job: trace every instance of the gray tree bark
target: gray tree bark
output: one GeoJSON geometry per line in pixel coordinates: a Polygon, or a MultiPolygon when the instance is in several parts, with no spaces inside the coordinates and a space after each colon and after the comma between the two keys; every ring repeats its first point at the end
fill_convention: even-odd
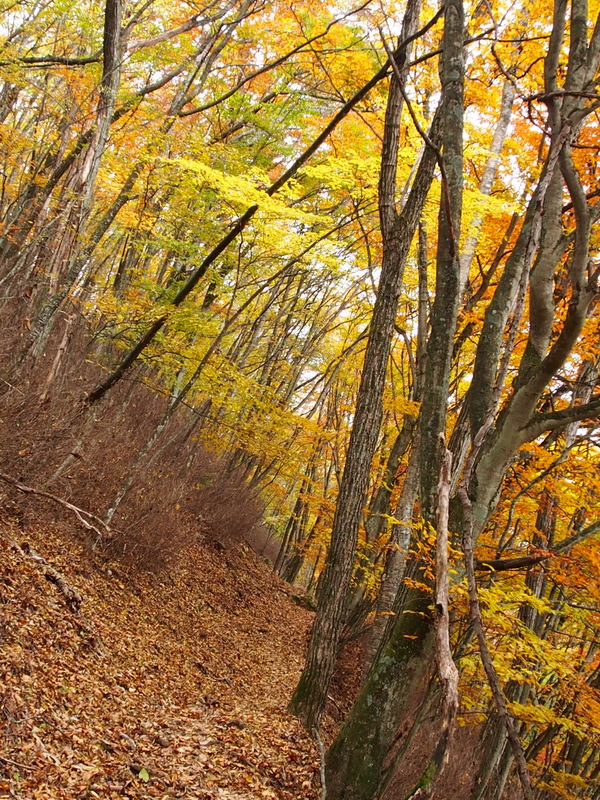
{"type": "MultiPolygon", "coordinates": [[[[464,18],[461,0],[455,0],[445,5],[445,23],[441,62],[442,100],[436,116],[444,118],[444,131],[424,151],[422,164],[429,159],[442,162],[444,187],[439,217],[439,240],[436,267],[436,296],[432,312],[432,323],[427,352],[424,395],[420,419],[420,498],[423,517],[435,529],[437,521],[444,528],[444,521],[437,519],[440,480],[445,450],[437,445],[445,429],[449,375],[459,303],[459,257],[458,248],[462,203],[462,144],[464,59],[463,52],[464,18]],[[441,159],[438,148],[440,141],[444,144],[441,159]]],[[[413,588],[406,593],[408,603],[397,614],[390,638],[381,651],[343,728],[327,755],[327,784],[329,797],[335,799],[369,800],[378,796],[385,777],[384,764],[396,737],[400,721],[424,676],[433,675],[436,629],[430,609],[431,595],[422,588],[413,588]]],[[[456,708],[456,694],[448,680],[447,725],[441,731],[429,764],[410,796],[429,797],[444,766],[456,708]]],[[[451,672],[446,651],[440,645],[444,636],[439,634],[437,652],[445,682],[451,672]]],[[[423,581],[418,561],[412,561],[409,568],[410,577],[423,581]]],[[[446,548],[443,535],[439,547],[446,548]]]]}
{"type": "MultiPolygon", "coordinates": [[[[331,542],[325,570],[321,580],[317,613],[312,633],[306,665],[290,704],[290,711],[298,716],[309,731],[318,728],[325,706],[345,617],[347,596],[353,569],[359,526],[367,488],[371,463],[379,434],[382,416],[382,400],[388,362],[404,269],[410,246],[433,177],[435,154],[425,153],[407,203],[399,215],[395,208],[396,169],[402,96],[401,88],[395,74],[391,86],[387,110],[380,182],[380,215],[384,240],[384,252],[381,276],[370,328],[354,421],[332,529],[331,542]]],[[[409,4],[403,23],[402,40],[408,40],[417,27],[420,4],[415,0],[409,4]]],[[[402,69],[408,58],[408,46],[398,66],[402,69]]],[[[436,132],[441,117],[437,114],[436,132]]]]}

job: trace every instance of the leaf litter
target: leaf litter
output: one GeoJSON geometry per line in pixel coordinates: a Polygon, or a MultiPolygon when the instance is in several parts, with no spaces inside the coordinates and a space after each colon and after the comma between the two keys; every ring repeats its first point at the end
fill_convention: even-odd
{"type": "Polygon", "coordinates": [[[17,520],[0,512],[0,800],[78,800],[131,798],[248,800],[254,798],[309,800],[320,795],[319,758],[315,745],[285,708],[300,673],[311,613],[292,602],[288,588],[247,545],[233,544],[224,549],[199,542],[184,560],[156,575],[125,575],[119,566],[91,558],[67,522],[44,521],[20,530],[17,520]],[[73,609],[28,553],[34,550],[82,597],[79,611],[73,609]]]}

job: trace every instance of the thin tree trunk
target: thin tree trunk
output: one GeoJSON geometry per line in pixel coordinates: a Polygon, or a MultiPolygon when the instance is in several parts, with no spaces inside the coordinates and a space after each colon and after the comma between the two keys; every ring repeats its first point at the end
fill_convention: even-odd
{"type": "Polygon", "coordinates": [[[150,452],[161,434],[186,397],[193,388],[198,377],[204,365],[204,359],[184,386],[179,390],[177,389],[161,419],[135,459],[127,474],[125,479],[115,495],[106,513],[106,523],[110,523],[116,511],[134,483],[140,470],[148,458],[150,452]]]}
{"type": "MultiPolygon", "coordinates": [[[[400,496],[394,514],[398,522],[394,523],[391,533],[385,568],[377,601],[376,615],[370,630],[365,649],[363,668],[363,680],[366,678],[383,644],[387,640],[393,626],[393,611],[404,573],[407,555],[412,535],[412,519],[419,486],[419,475],[420,447],[418,429],[418,420],[410,420],[406,417],[404,426],[412,439],[411,450],[400,496]]],[[[411,398],[420,402],[423,396],[425,376],[428,323],[428,251],[428,239],[425,225],[422,220],[419,225],[418,269],[419,273],[418,330],[414,383],[411,398]]]]}
{"type": "MultiPolygon", "coordinates": [[[[479,187],[479,193],[485,197],[490,195],[492,188],[511,117],[516,91],[515,84],[510,80],[506,80],[503,87],[500,112],[493,135],[489,153],[479,187]]],[[[460,289],[461,295],[464,290],[468,280],[470,268],[475,253],[484,219],[482,211],[478,210],[471,221],[460,259],[460,289]]]]}
{"type": "MultiPolygon", "coordinates": [[[[83,193],[83,197],[74,226],[75,237],[79,234],[89,214],[97,175],[105,148],[116,104],[117,92],[120,84],[122,0],[106,0],[104,19],[103,50],[103,71],[100,87],[100,94],[91,139],[76,175],[79,191],[83,193]]],[[[54,316],[76,281],[80,268],[80,261],[74,255],[70,260],[69,267],[60,287],[52,297],[48,299],[37,318],[33,327],[31,339],[34,344],[34,355],[40,356],[52,328],[54,316]]]]}

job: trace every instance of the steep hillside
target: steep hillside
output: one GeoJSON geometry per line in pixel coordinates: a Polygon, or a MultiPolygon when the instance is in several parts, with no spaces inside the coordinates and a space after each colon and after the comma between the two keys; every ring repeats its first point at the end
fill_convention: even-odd
{"type": "Polygon", "coordinates": [[[61,800],[76,798],[279,798],[316,798],[319,794],[319,757],[314,745],[284,709],[299,673],[311,613],[293,604],[287,588],[247,546],[198,543],[182,562],[158,575],[127,576],[122,568],[86,551],[78,526],[51,516],[21,517],[19,505],[5,499],[0,509],[0,799],[61,800]]]}

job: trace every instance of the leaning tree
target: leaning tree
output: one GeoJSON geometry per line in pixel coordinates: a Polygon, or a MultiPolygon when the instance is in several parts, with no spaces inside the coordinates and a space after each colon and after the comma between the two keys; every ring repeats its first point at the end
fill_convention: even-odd
{"type": "MultiPolygon", "coordinates": [[[[442,133],[423,135],[427,153],[439,164],[441,183],[435,290],[427,348],[426,386],[415,443],[419,450],[419,510],[423,524],[413,536],[413,554],[406,566],[407,583],[399,589],[394,607],[396,615],[355,704],[328,753],[326,773],[328,797],[364,800],[381,796],[404,751],[397,745],[399,725],[415,697],[425,697],[436,687],[439,723],[429,762],[410,796],[431,797],[446,760],[458,706],[455,667],[448,647],[447,524],[464,551],[459,576],[467,579],[472,634],[477,640],[509,762],[515,762],[525,797],[533,797],[525,756],[488,646],[479,608],[474,549],[497,507],[512,462],[524,445],[557,435],[580,422],[599,417],[600,400],[591,381],[590,392],[583,392],[575,376],[598,355],[589,351],[589,331],[597,329],[598,268],[595,262],[594,226],[599,216],[592,171],[577,151],[594,146],[599,98],[596,91],[600,53],[600,22],[590,22],[586,3],[573,0],[568,14],[566,2],[556,2],[548,28],[540,86],[526,95],[493,48],[498,67],[521,94],[520,107],[540,128],[538,178],[527,188],[524,213],[512,221],[487,273],[471,277],[465,293],[460,258],[463,170],[462,159],[465,32],[462,3],[446,3],[440,60],[442,133]],[[479,282],[482,317],[467,389],[451,432],[447,413],[453,361],[460,350],[459,318],[477,294],[479,282]],[[435,533],[437,573],[433,586],[426,553],[431,532],[435,533]],[[450,432],[449,451],[442,443],[450,432]]],[[[319,606],[307,665],[291,706],[309,726],[317,724],[322,708],[311,698],[324,693],[331,670],[330,661],[319,669],[316,655],[328,649],[323,634],[331,632],[336,650],[336,630],[327,620],[337,614],[343,620],[342,600],[348,583],[347,567],[334,562],[344,554],[334,538],[324,578],[324,600],[319,606]]],[[[579,536],[553,542],[554,553],[563,552],[598,530],[592,521],[579,536]]],[[[402,64],[396,66],[388,109],[403,86],[402,64]]],[[[525,557],[518,565],[499,558],[493,568],[525,567],[546,556],[525,557]]],[[[351,553],[356,529],[345,525],[346,553],[351,553]]],[[[382,227],[385,238],[386,193],[380,193],[382,227]]],[[[369,336],[377,337],[378,316],[374,315],[369,336]]],[[[388,164],[384,156],[380,189],[384,188],[388,164]]],[[[360,508],[365,485],[355,482],[360,508]]],[[[360,434],[358,408],[353,437],[360,434]]],[[[386,291],[383,263],[381,291],[386,291]]]]}

